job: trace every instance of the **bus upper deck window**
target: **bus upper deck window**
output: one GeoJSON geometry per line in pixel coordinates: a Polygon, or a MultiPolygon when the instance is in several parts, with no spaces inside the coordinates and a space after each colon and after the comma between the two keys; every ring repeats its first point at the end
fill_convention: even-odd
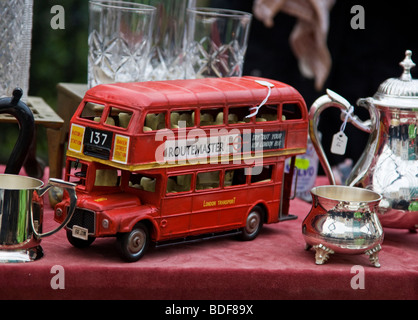
{"type": "Polygon", "coordinates": [[[256,122],[263,122],[276,121],[278,118],[278,114],[277,109],[278,111],[277,105],[266,105],[261,107],[256,117],[256,122]]]}
{"type": "Polygon", "coordinates": [[[162,113],[149,113],[146,115],[143,130],[145,132],[158,130],[166,128],[165,120],[166,116],[164,112],[160,112],[162,113]]]}
{"type": "Polygon", "coordinates": [[[223,108],[219,108],[215,107],[213,108],[209,108],[201,109],[200,114],[200,126],[221,125],[225,124],[224,123],[224,115],[223,108]]]}
{"type": "Polygon", "coordinates": [[[170,125],[172,129],[188,127],[193,127],[195,123],[195,114],[194,110],[175,110],[170,113],[170,125]]]}
{"type": "Polygon", "coordinates": [[[84,107],[82,112],[80,116],[83,119],[92,120],[90,121],[100,122],[101,117],[105,106],[103,105],[90,102],[87,102],[84,107]]]}
{"type": "Polygon", "coordinates": [[[228,123],[231,124],[242,124],[251,122],[250,118],[246,118],[247,115],[251,114],[250,107],[251,106],[246,106],[244,107],[231,107],[229,108],[228,117],[228,123]]]}
{"type": "Polygon", "coordinates": [[[302,114],[300,105],[296,103],[284,103],[282,107],[282,120],[284,121],[289,120],[293,120],[302,119],[302,114]]]}
{"type": "Polygon", "coordinates": [[[133,112],[122,110],[120,109],[115,107],[111,107],[107,118],[105,123],[109,125],[110,125],[126,129],[127,128],[132,117],[133,112]]]}

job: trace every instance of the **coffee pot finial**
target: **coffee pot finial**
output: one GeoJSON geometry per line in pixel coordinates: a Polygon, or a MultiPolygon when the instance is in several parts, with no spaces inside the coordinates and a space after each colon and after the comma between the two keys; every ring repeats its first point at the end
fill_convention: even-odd
{"type": "Polygon", "coordinates": [[[411,50],[407,50],[405,54],[405,58],[400,64],[404,69],[404,71],[401,77],[401,80],[407,81],[411,81],[412,79],[412,77],[410,71],[412,68],[416,66],[416,64],[412,61],[411,56],[412,56],[412,52],[411,50]]]}

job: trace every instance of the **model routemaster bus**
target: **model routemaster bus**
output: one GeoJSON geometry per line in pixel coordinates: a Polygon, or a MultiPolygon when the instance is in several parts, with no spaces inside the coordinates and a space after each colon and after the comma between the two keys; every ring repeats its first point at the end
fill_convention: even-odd
{"type": "MultiPolygon", "coordinates": [[[[77,209],[66,228],[68,241],[76,247],[86,247],[99,237],[116,237],[121,255],[126,261],[136,261],[143,256],[149,244],[161,245],[238,233],[243,240],[253,240],[259,233],[262,225],[297,218],[288,211],[296,156],[307,151],[308,114],[305,102],[299,93],[290,86],[277,81],[252,77],[159,81],[138,83],[121,83],[95,86],[89,90],[71,119],[65,173],[65,180],[77,183],[77,209]],[[291,158],[290,170],[285,171],[285,160],[291,158]]],[[[62,222],[67,214],[68,200],[65,196],[55,207],[55,221],[62,222]]]]}

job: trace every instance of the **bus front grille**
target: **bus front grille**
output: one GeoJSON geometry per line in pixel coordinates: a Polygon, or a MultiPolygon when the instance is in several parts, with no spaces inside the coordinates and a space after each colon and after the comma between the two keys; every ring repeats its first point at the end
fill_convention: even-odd
{"type": "Polygon", "coordinates": [[[87,210],[78,208],[76,208],[73,216],[67,225],[68,229],[72,229],[74,225],[88,229],[88,233],[94,235],[95,231],[95,213],[92,211],[87,210]]]}

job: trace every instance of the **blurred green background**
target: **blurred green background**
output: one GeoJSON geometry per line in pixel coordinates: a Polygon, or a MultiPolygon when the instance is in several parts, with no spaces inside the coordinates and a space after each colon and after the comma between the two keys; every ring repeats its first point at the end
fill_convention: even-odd
{"type": "MultiPolygon", "coordinates": [[[[43,98],[55,111],[57,94],[56,87],[59,82],[82,83],[87,83],[87,57],[88,49],[87,45],[88,33],[88,1],[84,0],[34,0],[32,43],[30,75],[29,95],[43,98]],[[50,23],[55,14],[50,12],[53,5],[61,5],[65,11],[65,29],[52,29],[50,23]]],[[[18,126],[11,124],[1,124],[0,147],[0,163],[6,163],[11,152],[18,135],[18,126]]],[[[46,130],[43,126],[37,126],[37,156],[47,164],[48,164],[46,130]]],[[[196,6],[207,6],[207,0],[196,0],[196,6]]]]}
{"type": "Polygon", "coordinates": [[[86,83],[87,75],[87,56],[88,50],[87,46],[88,30],[88,1],[84,0],[34,0],[32,43],[29,95],[42,97],[50,106],[55,107],[56,95],[56,85],[60,82],[69,82],[86,83]],[[57,4],[61,5],[65,11],[65,29],[52,29],[50,23],[53,16],[56,15],[50,12],[52,7],[57,4]]]}

